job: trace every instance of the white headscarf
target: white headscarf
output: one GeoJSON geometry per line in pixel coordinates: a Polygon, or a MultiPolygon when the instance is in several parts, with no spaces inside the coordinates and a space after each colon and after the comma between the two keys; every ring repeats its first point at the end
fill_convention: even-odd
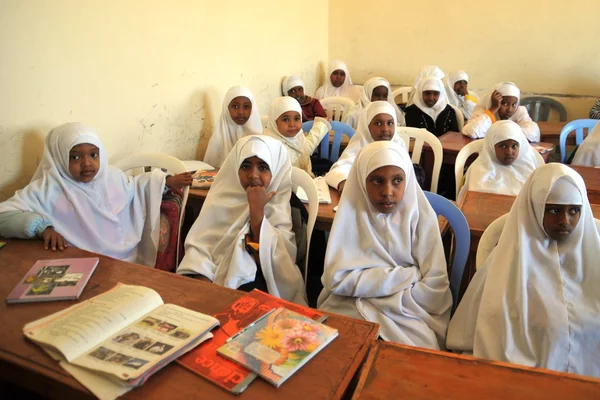
{"type": "Polygon", "coordinates": [[[287,152],[281,142],[263,135],[244,137],[238,141],[226,159],[210,190],[198,217],[188,234],[185,244],[186,254],[177,270],[178,274],[202,274],[216,284],[235,289],[244,284],[255,281],[257,265],[244,247],[244,239],[250,228],[249,206],[246,192],[240,182],[238,173],[241,163],[246,159],[253,156],[258,157],[269,165],[272,175],[270,185],[266,189],[267,193],[277,191],[276,195],[266,204],[260,235],[260,264],[270,294],[300,304],[306,304],[303,281],[299,268],[295,265],[296,247],[292,226],[290,205],[291,187],[291,166],[287,152]]]}
{"type": "MultiPolygon", "coordinates": [[[[495,85],[493,89],[484,95],[483,100],[477,104],[476,109],[481,108],[484,110],[488,110],[491,106],[492,102],[491,97],[494,91],[498,91],[503,96],[511,96],[516,97],[519,101],[517,104],[517,108],[520,103],[520,90],[514,83],[510,82],[502,82],[495,85]]],[[[514,121],[517,114],[516,112],[510,119],[514,121]]],[[[497,119],[500,118],[496,115],[497,119]]]]}
{"type": "Polygon", "coordinates": [[[454,89],[455,83],[462,80],[469,82],[468,74],[464,71],[455,71],[457,72],[452,72],[448,74],[447,81],[448,84],[446,89],[449,103],[457,107],[461,106],[460,105],[459,96],[454,89]]]}
{"type": "MultiPolygon", "coordinates": [[[[385,101],[374,101],[369,104],[360,117],[355,135],[351,138],[346,148],[339,159],[331,168],[325,177],[328,184],[336,189],[340,182],[347,178],[351,167],[359,151],[368,144],[374,142],[369,130],[369,125],[372,119],[377,115],[382,113],[387,114],[393,117],[395,125],[397,125],[396,115],[394,110],[398,108],[385,101]]],[[[391,141],[399,144],[404,147],[404,141],[395,133],[391,141]]]]}
{"type": "Polygon", "coordinates": [[[509,120],[495,122],[485,135],[482,151],[467,171],[465,184],[460,192],[458,202],[467,191],[496,193],[516,196],[520,191],[524,183],[533,170],[544,164],[543,159],[536,150],[532,148],[519,125],[509,120]],[[519,142],[519,153],[517,159],[510,165],[502,165],[497,159],[494,146],[498,143],[510,139],[519,142]]]}
{"type": "Polygon", "coordinates": [[[443,82],[439,78],[431,77],[426,77],[420,81],[419,85],[417,88],[414,99],[414,103],[419,109],[432,118],[435,123],[438,115],[445,109],[448,104],[446,93],[443,82]],[[423,91],[438,91],[440,94],[437,102],[432,108],[428,107],[423,100],[422,95],[423,91]]]}
{"type": "Polygon", "coordinates": [[[588,134],[577,150],[572,162],[573,165],[596,166],[600,166],[600,123],[597,123],[596,125],[588,134]]]}
{"type": "Polygon", "coordinates": [[[381,324],[380,334],[385,340],[434,349],[443,348],[452,302],[447,273],[445,257],[436,215],[416,181],[410,157],[404,148],[396,143],[382,141],[367,145],[359,154],[352,168],[340,201],[328,243],[323,279],[324,288],[319,300],[320,308],[336,313],[336,302],[352,302],[363,319],[381,324]],[[391,214],[380,214],[369,200],[366,188],[367,175],[376,169],[388,165],[400,167],[406,174],[405,193],[398,210],[391,214]]]}
{"type": "Polygon", "coordinates": [[[597,265],[600,258],[600,239],[587,197],[583,179],[573,170],[562,164],[552,163],[540,167],[531,174],[511,208],[497,246],[474,276],[450,324],[448,335],[448,348],[473,352],[474,356],[485,358],[579,374],[600,377],[600,296],[597,291],[600,284],[600,270],[597,265]],[[569,237],[558,243],[545,233],[543,225],[545,206],[552,197],[564,198],[568,202],[578,201],[581,205],[580,221],[569,237]]]}
{"type": "Polygon", "coordinates": [[[433,65],[429,65],[424,67],[420,70],[419,75],[415,79],[413,83],[413,89],[410,94],[409,99],[407,103],[407,107],[415,103],[414,101],[416,96],[419,85],[424,78],[429,77],[433,77],[439,79],[441,82],[445,77],[445,73],[438,67],[433,65]]]}
{"type": "Polygon", "coordinates": [[[364,112],[367,106],[372,102],[371,100],[374,90],[378,87],[382,86],[387,88],[388,93],[386,101],[391,104],[394,108],[396,113],[396,122],[402,125],[404,124],[404,114],[397,106],[392,95],[392,91],[389,82],[385,78],[379,77],[373,77],[366,81],[361,92],[360,102],[357,106],[357,108],[364,112]]]}
{"type": "Polygon", "coordinates": [[[154,267],[158,241],[161,199],[166,175],[159,170],[129,179],[120,169],[108,165],[108,155],[96,132],[82,123],[76,122],[61,125],[51,130],[46,137],[42,160],[29,184],[24,189],[17,191],[13,197],[0,204],[0,212],[17,210],[35,212],[49,217],[55,230],[74,246],[89,251],[154,267]],[[90,183],[77,182],[69,173],[69,152],[74,146],[85,143],[95,145],[99,150],[99,171],[90,183]]]}
{"type": "Polygon", "coordinates": [[[252,93],[248,88],[240,86],[234,86],[227,91],[223,101],[221,117],[214,132],[209,141],[203,161],[216,168],[220,168],[223,162],[235,144],[241,137],[251,135],[261,134],[263,129],[258,107],[252,93]],[[243,125],[238,125],[231,117],[228,107],[233,99],[240,96],[248,98],[252,104],[252,108],[250,116],[247,122],[243,125]]]}
{"type": "Polygon", "coordinates": [[[351,99],[356,103],[358,103],[360,96],[360,88],[353,85],[351,77],[348,68],[344,62],[339,60],[335,60],[330,63],[328,75],[326,77],[324,85],[319,88],[315,94],[316,99],[322,99],[328,97],[346,97],[351,99]],[[331,82],[330,75],[337,70],[344,70],[346,77],[344,83],[339,87],[336,88],[331,82]]]}
{"type": "Polygon", "coordinates": [[[302,110],[298,101],[290,96],[276,97],[272,102],[269,112],[268,129],[264,130],[264,135],[272,137],[281,141],[285,144],[289,151],[295,152],[301,155],[306,141],[305,135],[302,129],[293,137],[288,137],[280,133],[277,126],[277,119],[286,112],[293,111],[298,112],[301,118],[302,114],[302,110]]]}
{"type": "Polygon", "coordinates": [[[295,87],[301,86],[304,90],[306,88],[305,87],[304,83],[300,77],[296,76],[287,76],[282,82],[282,95],[284,96],[288,96],[288,91],[295,87]]]}

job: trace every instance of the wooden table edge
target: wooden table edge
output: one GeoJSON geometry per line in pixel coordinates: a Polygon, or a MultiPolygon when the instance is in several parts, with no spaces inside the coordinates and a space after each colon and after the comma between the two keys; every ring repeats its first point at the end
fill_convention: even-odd
{"type": "Polygon", "coordinates": [[[360,396],[363,389],[372,366],[379,352],[380,345],[380,341],[375,341],[371,346],[366,360],[361,369],[358,382],[354,392],[352,396],[351,400],[357,400],[360,396]]]}

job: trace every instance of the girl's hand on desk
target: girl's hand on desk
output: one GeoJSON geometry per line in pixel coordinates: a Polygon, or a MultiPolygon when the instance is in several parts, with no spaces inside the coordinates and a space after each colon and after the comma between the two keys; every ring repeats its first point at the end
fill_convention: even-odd
{"type": "Polygon", "coordinates": [[[51,249],[55,252],[57,248],[61,251],[67,248],[68,244],[62,235],[55,231],[53,227],[49,227],[44,230],[42,237],[44,241],[44,246],[46,250],[51,249]]]}
{"type": "Polygon", "coordinates": [[[166,177],[166,183],[165,183],[168,188],[175,189],[180,189],[186,186],[190,186],[193,180],[191,172],[186,172],[175,175],[166,177]]]}

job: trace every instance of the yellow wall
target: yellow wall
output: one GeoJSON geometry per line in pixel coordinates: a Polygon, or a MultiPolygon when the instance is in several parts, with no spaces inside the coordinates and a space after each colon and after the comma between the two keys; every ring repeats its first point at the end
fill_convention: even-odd
{"type": "Polygon", "coordinates": [[[354,82],[362,83],[372,76],[384,76],[394,85],[411,85],[421,67],[428,64],[438,65],[445,72],[462,69],[469,73],[471,82],[469,86],[479,93],[485,92],[497,82],[506,80],[515,82],[524,93],[559,94],[556,98],[566,106],[569,119],[585,118],[595,98],[600,97],[600,25],[597,20],[600,13],[600,0],[572,0],[565,2],[542,0],[515,0],[493,1],[469,0],[452,1],[362,0],[330,0],[329,25],[329,60],[340,59],[347,63],[354,82]]]}
{"type": "Polygon", "coordinates": [[[1,0],[0,6],[0,200],[7,198],[29,181],[41,156],[44,136],[53,126],[69,121],[84,121],[98,129],[112,161],[135,151],[164,152],[185,159],[203,155],[207,140],[220,113],[222,98],[229,87],[238,84],[249,86],[256,96],[262,113],[266,113],[271,99],[280,94],[280,81],[283,76],[295,73],[302,76],[309,92],[316,90],[318,73],[328,61],[328,4],[320,0],[285,1],[263,0],[170,0],[1,0]]]}

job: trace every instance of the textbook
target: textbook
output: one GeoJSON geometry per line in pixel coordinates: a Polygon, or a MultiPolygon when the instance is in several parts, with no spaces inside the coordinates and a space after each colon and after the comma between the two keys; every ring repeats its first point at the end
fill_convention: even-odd
{"type": "Polygon", "coordinates": [[[135,387],[142,385],[148,378],[170,362],[212,336],[210,330],[219,324],[218,320],[210,316],[172,304],[164,304],[158,292],[145,287],[118,283],[113,289],[44,318],[25,325],[23,332],[26,337],[40,346],[54,358],[61,362],[62,367],[100,398],[114,398],[135,387]]]}
{"type": "Polygon", "coordinates": [[[218,173],[218,170],[213,170],[209,171],[205,170],[201,170],[196,172],[192,176],[193,179],[192,184],[192,188],[206,189],[210,189],[215,178],[218,173]]]}
{"type": "Polygon", "coordinates": [[[231,338],[217,350],[219,354],[242,365],[260,376],[275,386],[278,387],[319,352],[338,335],[337,329],[332,328],[284,308],[277,308],[266,314],[231,338]]]}
{"type": "Polygon", "coordinates": [[[235,301],[231,306],[219,313],[214,315],[220,322],[219,328],[214,330],[212,339],[203,343],[177,360],[179,364],[230,392],[234,394],[238,394],[244,391],[257,375],[245,368],[217,354],[217,349],[225,344],[227,340],[268,312],[279,307],[284,307],[297,312],[315,321],[323,322],[327,317],[317,311],[289,302],[255,289],[248,294],[235,301]]]}
{"type": "Polygon", "coordinates": [[[12,291],[6,299],[7,303],[20,303],[65,300],[74,300],[79,298],[83,290],[99,263],[99,258],[77,258],[63,259],[41,260],[37,261],[12,291]]]}
{"type": "MultiPolygon", "coordinates": [[[[317,192],[320,204],[331,204],[331,197],[329,191],[329,187],[326,182],[324,177],[318,177],[313,179],[314,182],[317,189],[317,192]]],[[[306,193],[302,187],[298,186],[296,193],[296,196],[304,203],[309,203],[308,197],[306,193]]]]}

